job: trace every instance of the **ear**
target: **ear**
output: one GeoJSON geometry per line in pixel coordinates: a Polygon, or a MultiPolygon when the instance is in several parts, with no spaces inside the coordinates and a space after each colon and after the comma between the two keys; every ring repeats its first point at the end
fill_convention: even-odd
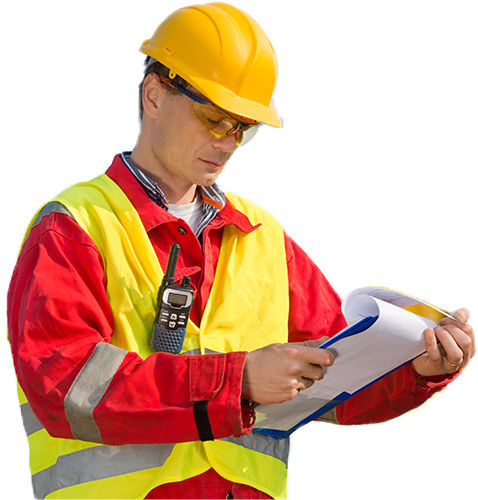
{"type": "Polygon", "coordinates": [[[164,98],[165,98],[166,92],[159,78],[155,73],[151,73],[146,78],[143,84],[143,92],[142,96],[143,102],[144,113],[152,119],[156,119],[158,115],[159,109],[164,98]]]}

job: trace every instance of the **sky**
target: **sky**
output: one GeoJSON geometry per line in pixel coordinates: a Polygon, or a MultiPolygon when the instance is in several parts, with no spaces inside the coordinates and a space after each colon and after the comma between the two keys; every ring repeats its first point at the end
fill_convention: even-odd
{"type": "MultiPolygon", "coordinates": [[[[169,12],[192,2],[175,0],[145,0],[141,2],[100,0],[85,0],[78,2],[25,0],[21,2],[7,2],[2,8],[2,28],[0,32],[0,99],[71,98],[135,98],[143,56],[137,50],[143,40],[150,37],[157,25],[169,12]]],[[[29,165],[8,172],[8,186],[3,186],[0,199],[6,232],[12,241],[2,255],[8,264],[1,269],[1,284],[6,286],[23,228],[33,209],[41,201],[77,179],[62,167],[67,147],[80,139],[72,134],[57,134],[56,138],[48,137],[48,141],[65,141],[54,155],[45,146],[47,137],[35,132],[35,141],[25,140],[20,131],[4,134],[0,128],[0,146],[3,152],[4,169],[14,161],[29,165]],[[40,172],[32,162],[35,153],[39,155],[45,165],[40,172]]],[[[358,44],[367,45],[356,33],[339,33],[340,18],[321,0],[302,0],[298,2],[275,0],[273,6],[292,27],[299,26],[309,44],[321,47],[338,47],[345,52],[358,44]],[[319,8],[322,15],[316,17],[306,13],[319,8]]],[[[316,77],[312,66],[241,0],[231,0],[230,3],[248,11],[260,22],[276,49],[280,68],[276,96],[309,99],[316,94],[316,77]]],[[[9,407],[0,419],[8,434],[1,457],[2,483],[10,487],[9,498],[31,499],[26,459],[26,447],[17,410],[9,407]]],[[[456,285],[459,276],[466,272],[460,264],[470,260],[469,248],[476,248],[476,238],[467,233],[452,246],[453,253],[447,252],[448,267],[440,284],[451,307],[466,304],[467,294],[456,285]]],[[[4,344],[0,350],[0,381],[4,382],[6,398],[10,402],[16,400],[9,356],[4,344]]],[[[115,153],[120,142],[133,141],[134,130],[103,141],[105,162],[110,154],[107,143],[115,153]]],[[[300,436],[303,447],[311,443],[311,435],[300,436]]],[[[477,271],[471,267],[469,277],[475,281],[477,271]]],[[[81,162],[75,157],[75,166],[81,162]]]]}

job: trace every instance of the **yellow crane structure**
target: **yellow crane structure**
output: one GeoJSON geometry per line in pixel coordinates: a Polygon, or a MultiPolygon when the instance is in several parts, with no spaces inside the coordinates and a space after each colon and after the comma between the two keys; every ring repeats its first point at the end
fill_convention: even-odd
{"type": "MultiPolygon", "coordinates": [[[[329,212],[328,223],[317,232],[321,240],[315,259],[339,293],[344,294],[356,287],[370,285],[392,289],[417,297],[417,287],[409,265],[400,248],[391,236],[384,214],[385,208],[398,205],[405,200],[416,200],[417,212],[424,229],[422,247],[436,251],[440,244],[434,231],[444,214],[439,200],[453,188],[446,179],[455,179],[470,167],[460,154],[464,141],[473,141],[472,136],[459,127],[460,113],[466,106],[466,94],[478,89],[478,0],[329,0],[343,17],[343,25],[357,27],[374,45],[370,54],[346,54],[350,58],[378,57],[398,63],[402,69],[400,76],[370,77],[339,71],[337,61],[345,55],[326,53],[309,45],[277,14],[261,0],[244,0],[313,65],[319,79],[319,92],[314,120],[315,138],[312,172],[310,194],[312,200],[318,197],[329,212]]],[[[344,477],[348,500],[421,500],[478,499],[478,467],[475,447],[458,384],[453,384],[447,390],[437,395],[419,409],[385,424],[325,430],[322,440],[331,457],[329,473],[344,477]]],[[[434,266],[429,266],[429,301],[433,299],[434,266]]],[[[474,169],[478,163],[478,154],[474,155],[474,169]]]]}

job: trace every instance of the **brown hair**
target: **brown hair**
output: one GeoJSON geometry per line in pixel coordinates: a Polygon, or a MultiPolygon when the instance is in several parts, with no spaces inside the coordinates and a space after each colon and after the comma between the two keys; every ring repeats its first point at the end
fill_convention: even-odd
{"type": "MultiPolygon", "coordinates": [[[[144,111],[143,104],[143,88],[144,82],[147,76],[152,73],[168,78],[169,76],[170,69],[161,63],[157,61],[151,62],[152,57],[148,56],[147,57],[144,64],[145,67],[143,79],[139,85],[139,119],[141,123],[144,111]]],[[[185,88],[190,87],[189,83],[178,75],[171,81],[185,88]]],[[[167,90],[172,95],[177,95],[182,93],[179,90],[172,88],[168,85],[161,83],[167,90]]]]}

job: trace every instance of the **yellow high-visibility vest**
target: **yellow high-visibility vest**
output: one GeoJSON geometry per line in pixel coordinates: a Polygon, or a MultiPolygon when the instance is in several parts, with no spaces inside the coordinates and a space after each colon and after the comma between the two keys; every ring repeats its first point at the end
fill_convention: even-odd
{"type": "MultiPolygon", "coordinates": [[[[204,472],[212,467],[222,476],[231,481],[246,484],[265,492],[275,498],[286,498],[288,441],[255,434],[203,442],[114,446],[102,444],[101,436],[92,417],[88,418],[65,404],[65,411],[76,440],[52,438],[36,419],[20,386],[19,395],[31,452],[30,459],[34,491],[36,498],[144,498],[149,491],[161,484],[184,480],[204,472]]],[[[250,351],[272,343],[288,341],[288,280],[283,230],[274,218],[258,206],[235,195],[226,194],[231,203],[248,217],[253,225],[262,224],[259,228],[247,234],[232,226],[225,226],[214,283],[199,328],[190,319],[182,353],[199,354],[250,351]]],[[[65,208],[94,241],[103,259],[107,285],[107,294],[114,318],[114,333],[110,343],[99,343],[83,370],[83,376],[104,377],[105,383],[118,367],[128,351],[136,352],[144,359],[153,353],[148,341],[155,314],[157,293],[163,274],[154,250],[137,212],[122,190],[105,174],[91,181],[76,185],[61,193],[55,200],[65,208]]],[[[69,397],[76,397],[73,385],[69,397]]]]}

